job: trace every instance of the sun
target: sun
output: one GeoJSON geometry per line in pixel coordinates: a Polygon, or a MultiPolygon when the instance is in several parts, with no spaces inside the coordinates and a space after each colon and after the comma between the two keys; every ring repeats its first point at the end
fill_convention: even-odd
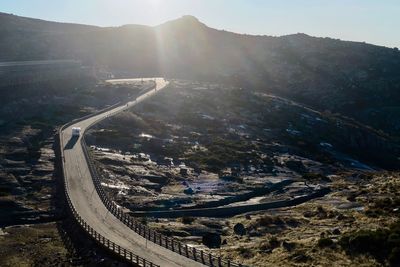
{"type": "Polygon", "coordinates": [[[159,7],[159,6],[161,2],[161,0],[148,0],[149,5],[153,7],[159,7]]]}

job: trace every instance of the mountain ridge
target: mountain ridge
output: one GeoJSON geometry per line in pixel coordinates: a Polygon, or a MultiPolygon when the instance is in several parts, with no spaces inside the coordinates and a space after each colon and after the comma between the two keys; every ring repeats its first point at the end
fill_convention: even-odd
{"type": "Polygon", "coordinates": [[[85,65],[98,67],[114,73],[138,77],[145,76],[167,76],[165,77],[225,82],[233,85],[272,93],[290,98],[318,109],[344,114],[379,129],[399,137],[400,123],[400,109],[397,105],[400,101],[400,52],[395,49],[360,42],[344,41],[328,38],[314,37],[300,33],[278,37],[240,34],[211,28],[192,16],[185,16],[153,27],[142,25],[127,25],[119,27],[104,27],[59,23],[27,18],[0,13],[0,61],[63,59],[78,59],[85,65]]]}
{"type": "Polygon", "coordinates": [[[190,21],[195,22],[210,29],[211,29],[237,35],[251,37],[269,37],[273,38],[292,37],[300,36],[312,38],[320,38],[340,41],[345,42],[357,43],[371,45],[385,48],[392,49],[391,47],[358,41],[346,40],[339,39],[326,36],[313,36],[306,33],[301,32],[275,36],[271,35],[263,34],[258,34],[240,33],[223,29],[219,29],[213,28],[200,21],[198,18],[192,15],[184,15],[180,17],[175,19],[169,20],[160,24],[153,26],[142,24],[126,24],[115,26],[100,26],[92,24],[88,24],[71,22],[51,21],[43,19],[38,18],[34,18],[16,15],[11,13],[0,12],[0,19],[11,18],[40,23],[57,24],[60,26],[68,26],[83,27],[92,28],[92,30],[107,29],[130,28],[137,28],[141,27],[146,28],[157,28],[164,25],[171,23],[177,22],[177,23],[190,21]]]}

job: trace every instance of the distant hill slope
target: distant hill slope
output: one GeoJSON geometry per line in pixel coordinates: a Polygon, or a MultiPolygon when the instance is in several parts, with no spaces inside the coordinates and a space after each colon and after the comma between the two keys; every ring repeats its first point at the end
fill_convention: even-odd
{"type": "Polygon", "coordinates": [[[396,49],[382,47],[363,43],[343,41],[327,38],[316,38],[303,34],[299,34],[277,37],[242,35],[210,28],[190,15],[155,27],[132,25],[104,28],[91,26],[50,22],[0,13],[0,61],[59,59],[79,59],[85,63],[106,67],[113,71],[126,71],[136,76],[165,75],[172,77],[222,80],[257,90],[268,91],[291,98],[322,110],[337,112],[353,117],[365,123],[394,135],[400,136],[400,52],[396,49]]]}

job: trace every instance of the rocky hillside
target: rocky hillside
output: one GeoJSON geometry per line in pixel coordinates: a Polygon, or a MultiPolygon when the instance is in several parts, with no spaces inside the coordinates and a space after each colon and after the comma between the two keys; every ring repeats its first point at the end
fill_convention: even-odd
{"type": "Polygon", "coordinates": [[[226,81],[251,89],[272,92],[293,99],[322,110],[328,110],[346,115],[398,137],[400,127],[398,103],[400,99],[400,52],[395,48],[387,48],[364,43],[350,42],[325,38],[312,37],[305,34],[299,34],[277,37],[242,35],[210,28],[193,17],[188,16],[154,27],[135,25],[107,28],[49,22],[19,17],[2,13],[0,17],[0,61],[43,59],[80,59],[85,64],[92,64],[106,68],[114,72],[122,71],[137,76],[166,75],[172,77],[226,81]]]}

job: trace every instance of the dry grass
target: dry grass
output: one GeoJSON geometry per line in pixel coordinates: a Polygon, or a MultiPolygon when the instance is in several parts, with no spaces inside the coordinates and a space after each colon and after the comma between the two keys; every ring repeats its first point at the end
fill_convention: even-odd
{"type": "Polygon", "coordinates": [[[352,256],[347,255],[337,243],[343,233],[352,232],[361,229],[375,229],[388,226],[398,219],[398,215],[385,211],[376,216],[372,217],[365,211],[375,206],[377,201],[383,197],[393,199],[400,190],[400,174],[381,173],[364,180],[350,181],[344,176],[335,182],[334,187],[342,189],[350,189],[355,192],[362,192],[362,194],[355,197],[355,202],[362,205],[364,210],[338,208],[337,202],[349,203],[347,191],[336,191],[322,198],[295,207],[265,212],[269,214],[254,214],[250,216],[238,216],[232,219],[230,224],[242,223],[248,228],[253,228],[255,233],[242,237],[231,235],[227,238],[227,245],[222,250],[223,255],[252,266],[381,266],[378,262],[368,255],[352,256]],[[324,247],[318,245],[318,241],[325,238],[333,240],[333,245],[324,247]],[[268,243],[272,239],[278,240],[280,245],[275,248],[268,243]],[[298,224],[288,224],[289,218],[298,224]]]}
{"type": "Polygon", "coordinates": [[[59,266],[65,264],[68,259],[66,250],[59,235],[55,223],[50,223],[48,224],[44,224],[28,226],[20,226],[8,227],[2,230],[3,233],[0,236],[0,266],[8,266],[12,267],[17,266],[59,266]]]}
{"type": "MultiPolygon", "coordinates": [[[[343,234],[363,229],[376,229],[389,226],[398,219],[398,215],[387,210],[375,216],[370,216],[367,211],[376,205],[377,201],[383,197],[393,199],[400,190],[400,174],[394,173],[379,173],[359,179],[349,179],[348,174],[344,173],[332,180],[332,187],[334,191],[326,196],[295,207],[272,210],[217,220],[221,227],[220,231],[222,240],[226,240],[226,244],[219,249],[213,249],[215,253],[250,266],[381,266],[375,259],[367,255],[350,256],[345,253],[338,243],[343,234]],[[234,235],[233,227],[237,223],[241,223],[246,227],[247,233],[243,236],[234,235]],[[327,245],[324,239],[333,240],[327,245]]],[[[178,220],[161,220],[157,223],[152,223],[153,226],[160,226],[164,225],[185,231],[193,234],[197,229],[198,234],[215,230],[211,228],[205,228],[207,220],[215,223],[216,219],[197,218],[191,225],[184,224],[178,220]]],[[[180,239],[204,248],[200,243],[200,236],[192,235],[186,236],[180,235],[180,239]]]]}

